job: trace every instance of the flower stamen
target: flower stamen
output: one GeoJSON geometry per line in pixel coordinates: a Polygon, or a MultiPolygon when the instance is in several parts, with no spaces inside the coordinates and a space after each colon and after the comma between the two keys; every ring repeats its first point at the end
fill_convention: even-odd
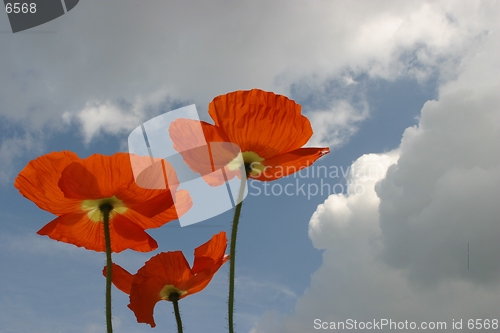
{"type": "Polygon", "coordinates": [[[187,291],[181,290],[175,287],[174,285],[169,284],[164,286],[160,292],[160,298],[164,300],[171,301],[175,298],[179,299],[182,296],[188,293],[187,291]]]}
{"type": "Polygon", "coordinates": [[[123,202],[115,196],[112,197],[94,200],[83,200],[81,206],[82,210],[86,211],[89,219],[94,222],[103,222],[103,209],[108,209],[110,219],[117,214],[124,214],[127,210],[127,208],[123,202]]]}
{"type": "Polygon", "coordinates": [[[252,151],[247,151],[242,153],[246,173],[250,176],[256,176],[258,177],[265,169],[265,165],[261,163],[264,159],[256,153],[252,151]]]}

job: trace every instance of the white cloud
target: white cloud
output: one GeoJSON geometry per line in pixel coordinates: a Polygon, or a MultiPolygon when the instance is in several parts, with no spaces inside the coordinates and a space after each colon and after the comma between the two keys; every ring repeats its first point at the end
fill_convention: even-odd
{"type": "Polygon", "coordinates": [[[115,105],[108,103],[104,104],[92,105],[88,105],[81,111],[77,115],[78,119],[82,126],[82,129],[86,143],[89,143],[90,141],[95,135],[105,131],[109,133],[116,134],[126,129],[135,128],[134,124],[140,123],[138,114],[133,113],[128,115],[115,105]]]}
{"type": "MultiPolygon", "coordinates": [[[[332,78],[345,76],[345,70],[375,78],[394,79],[401,76],[409,76],[423,80],[433,73],[447,69],[447,64],[460,59],[470,40],[484,32],[481,19],[481,8],[494,5],[487,2],[481,6],[467,2],[404,2],[391,0],[354,2],[330,1],[257,1],[228,3],[222,0],[209,3],[199,1],[194,3],[150,2],[144,4],[129,0],[117,2],[88,1],[80,4],[71,13],[38,28],[53,33],[4,36],[1,54],[0,74],[4,78],[0,88],[0,111],[10,122],[21,123],[33,130],[62,117],[79,121],[86,141],[103,132],[120,133],[147,116],[146,108],[157,95],[179,101],[194,101],[202,111],[214,96],[233,90],[257,87],[288,94],[293,83],[307,81],[320,86],[332,78]],[[131,107],[122,107],[119,102],[125,100],[131,107]],[[109,126],[110,118],[117,125],[109,126]]],[[[326,142],[336,145],[354,133],[358,122],[366,117],[359,117],[359,109],[344,105],[341,110],[354,113],[352,120],[340,124],[330,120],[328,128],[338,134],[317,138],[317,142],[326,142]]],[[[338,102],[333,100],[329,108],[316,111],[338,113],[338,102]]]]}
{"type": "Polygon", "coordinates": [[[408,268],[411,279],[422,284],[434,284],[445,278],[464,279],[480,284],[486,282],[498,283],[500,276],[500,262],[497,255],[500,251],[499,234],[495,231],[500,210],[496,202],[500,194],[497,184],[500,183],[500,160],[496,152],[500,136],[500,124],[498,117],[500,81],[495,73],[498,68],[499,44],[493,31],[481,46],[473,49],[464,61],[464,70],[457,80],[441,87],[439,100],[426,103],[423,109],[419,126],[405,130],[401,144],[401,156],[396,166],[390,169],[386,178],[376,189],[382,201],[380,207],[381,218],[380,222],[386,247],[384,255],[388,263],[396,267],[408,268]],[[468,242],[473,248],[473,271],[463,270],[463,252],[468,242]]]}
{"type": "Polygon", "coordinates": [[[397,151],[392,151],[385,154],[371,154],[363,155],[351,165],[347,178],[348,188],[345,194],[333,194],[322,204],[318,206],[309,223],[309,236],[317,249],[329,249],[335,242],[350,239],[368,240],[366,238],[380,235],[380,230],[375,222],[373,224],[373,217],[378,214],[379,199],[376,195],[374,185],[380,180],[384,178],[388,167],[397,161],[399,156],[397,151]]]}
{"type": "Polygon", "coordinates": [[[357,131],[359,123],[367,118],[369,114],[369,108],[365,101],[361,109],[357,109],[347,100],[341,100],[335,102],[329,110],[315,111],[310,113],[310,117],[311,125],[314,130],[314,134],[307,146],[322,146],[337,147],[346,143],[350,137],[354,135],[357,131]]]}
{"type": "Polygon", "coordinates": [[[456,79],[441,85],[438,100],[426,102],[422,109],[419,124],[406,130],[398,150],[388,154],[372,154],[362,156],[352,165],[352,169],[377,162],[388,174],[365,178],[361,173],[351,175],[351,186],[362,185],[368,190],[360,194],[352,191],[346,195],[331,195],[316,211],[310,221],[309,235],[315,247],[324,249],[322,266],[313,274],[310,287],[297,301],[294,315],[281,315],[270,312],[257,322],[251,333],[272,332],[314,332],[313,321],[317,318],[327,321],[390,319],[397,321],[447,321],[449,331],[453,319],[466,321],[472,318],[497,318],[500,300],[498,288],[500,281],[500,250],[498,221],[500,189],[500,158],[497,153],[500,134],[498,111],[500,104],[498,69],[500,41],[497,37],[498,23],[492,18],[498,14],[498,2],[475,2],[472,9],[459,8],[459,14],[470,17],[481,14],[488,33],[472,43],[461,62],[456,79]]]}

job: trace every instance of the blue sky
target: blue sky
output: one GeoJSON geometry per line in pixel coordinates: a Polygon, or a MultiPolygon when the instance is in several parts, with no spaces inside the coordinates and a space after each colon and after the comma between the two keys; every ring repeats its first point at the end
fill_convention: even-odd
{"type": "MultiPolygon", "coordinates": [[[[183,2],[81,1],[71,12],[53,21],[25,32],[10,34],[7,15],[0,15],[0,130],[0,333],[34,332],[89,333],[105,331],[103,255],[36,235],[36,231],[54,218],[21,196],[13,186],[14,178],[30,160],[51,151],[72,150],[82,157],[128,150],[127,137],[134,128],[155,116],[194,103],[205,121],[208,104],[215,96],[236,90],[258,88],[283,94],[299,102],[315,133],[308,146],[329,146],[332,151],[312,167],[353,171],[344,177],[295,175],[272,183],[276,191],[290,183],[291,188],[326,184],[340,191],[308,195],[255,195],[263,183],[252,183],[243,205],[237,252],[236,324],[238,333],[292,333],[315,332],[314,319],[333,323],[347,320],[446,321],[449,329],[453,320],[499,318],[500,248],[499,209],[500,159],[498,155],[499,129],[499,3],[495,1],[340,1],[206,2],[183,2]],[[467,243],[470,247],[468,269],[467,243]]],[[[133,273],[159,251],[183,250],[190,263],[195,248],[220,231],[230,232],[231,211],[204,222],[181,228],[176,220],[149,232],[161,246],[153,254],[128,251],[115,255],[113,260],[133,273]]],[[[226,312],[228,266],[223,266],[207,289],[180,302],[186,332],[225,332],[226,312]]],[[[152,330],[148,325],[138,324],[127,306],[129,297],[113,289],[113,312],[116,332],[134,333],[152,330]]],[[[160,302],[155,309],[156,331],[175,331],[171,303],[160,302]]]]}

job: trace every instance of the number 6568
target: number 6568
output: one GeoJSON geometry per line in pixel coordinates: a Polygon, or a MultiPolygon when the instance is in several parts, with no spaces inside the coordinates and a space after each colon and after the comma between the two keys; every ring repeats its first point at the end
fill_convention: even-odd
{"type": "Polygon", "coordinates": [[[25,13],[36,13],[36,3],[7,3],[5,7],[6,11],[8,14],[12,13],[16,14],[21,13],[27,14],[25,13]]]}

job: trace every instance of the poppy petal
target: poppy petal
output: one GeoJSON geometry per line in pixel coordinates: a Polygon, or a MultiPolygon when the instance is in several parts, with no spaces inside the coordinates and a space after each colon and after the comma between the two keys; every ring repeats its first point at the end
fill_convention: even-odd
{"type": "Polygon", "coordinates": [[[178,181],[175,172],[170,164],[163,160],[157,162],[150,167],[144,169],[138,177],[142,183],[160,182],[164,185],[162,189],[150,189],[139,186],[134,179],[131,163],[131,158],[136,164],[140,159],[151,165],[151,158],[123,153],[118,153],[111,156],[106,156],[95,154],[83,160],[82,165],[77,168],[77,164],[67,167],[61,180],[61,186],[71,183],[73,191],[72,196],[78,196],[82,199],[94,199],[95,186],[99,187],[101,192],[98,198],[103,198],[115,196],[127,206],[147,217],[152,217],[172,206],[173,200],[171,192],[167,190],[168,186],[165,182],[164,172],[168,175],[168,179],[173,184],[178,181]],[[82,188],[81,183],[90,184],[91,190],[87,191],[82,188]],[[77,193],[79,189],[81,193],[77,193]]]}
{"type": "Polygon", "coordinates": [[[146,217],[150,218],[168,209],[174,205],[174,201],[172,197],[172,193],[166,189],[164,192],[146,201],[134,202],[133,203],[124,199],[128,208],[146,217]]]}
{"type": "Polygon", "coordinates": [[[309,140],[313,133],[309,120],[301,114],[301,106],[284,96],[256,89],[246,91],[237,91],[216,97],[209,105],[209,113],[215,123],[228,137],[228,141],[238,144],[243,152],[250,151],[254,152],[265,159],[300,148],[309,140]]]}
{"type": "MultiPolygon", "coordinates": [[[[121,290],[130,294],[130,302],[128,306],[134,313],[139,323],[148,323],[152,328],[156,326],[154,319],[154,307],[159,300],[169,300],[173,292],[178,293],[181,298],[200,291],[206,287],[220,267],[229,259],[224,253],[227,243],[226,232],[221,232],[212,237],[209,241],[195,249],[195,270],[203,269],[194,275],[185,257],[181,251],[163,252],[152,257],[133,276],[117,265],[113,265],[113,283],[121,290]],[[210,264],[204,259],[210,260],[210,264]]],[[[107,276],[104,268],[103,274],[107,276]]]]}
{"type": "Polygon", "coordinates": [[[166,285],[178,286],[185,280],[189,280],[192,276],[188,263],[181,251],[174,251],[176,252],[161,253],[148,260],[143,267],[139,269],[133,280],[130,296],[130,301],[129,308],[135,313],[138,323],[148,323],[152,327],[156,327],[153,316],[155,304],[162,299],[160,293],[166,285]]]}
{"type": "Polygon", "coordinates": [[[196,248],[194,252],[194,261],[192,271],[194,275],[204,270],[210,269],[210,267],[217,263],[221,262],[224,256],[227,246],[227,238],[225,232],[221,232],[215,235],[207,242],[196,248]]]}
{"type": "Polygon", "coordinates": [[[62,215],[50,222],[36,233],[40,235],[45,235],[52,239],[63,242],[73,244],[79,247],[83,247],[89,250],[101,251],[105,251],[102,223],[94,222],[89,219],[86,212],[76,212],[62,215]]]}
{"type": "Polygon", "coordinates": [[[223,256],[220,260],[215,263],[210,267],[202,271],[197,273],[194,277],[184,283],[179,285],[179,289],[186,290],[189,292],[181,297],[182,298],[186,296],[192,294],[202,291],[210,282],[216,273],[220,268],[229,258],[229,256],[223,256]]]}
{"type": "MultiPolygon", "coordinates": [[[[96,179],[103,197],[109,197],[116,196],[123,200],[120,195],[127,197],[135,196],[139,202],[139,200],[149,199],[159,194],[158,190],[151,190],[142,188],[136,184],[132,167],[130,154],[126,153],[117,153],[111,156],[96,154],[92,155],[82,160],[81,163],[96,179]]],[[[134,159],[141,158],[150,163],[150,158],[135,156],[134,159]]]]}
{"type": "Polygon", "coordinates": [[[157,302],[161,300],[160,293],[161,289],[165,286],[160,281],[152,279],[145,280],[141,278],[134,277],[130,294],[130,303],[128,306],[134,313],[138,323],[148,323],[153,329],[156,325],[154,319],[154,308],[157,302]]]}
{"type": "Polygon", "coordinates": [[[163,282],[163,286],[169,284],[176,286],[180,284],[182,281],[190,279],[193,275],[190,268],[189,264],[181,251],[172,251],[174,252],[160,253],[148,260],[142,268],[137,272],[136,276],[140,277],[143,279],[155,279],[163,282]]]}
{"type": "Polygon", "coordinates": [[[237,157],[240,152],[240,146],[230,142],[223,132],[217,127],[207,123],[188,119],[178,119],[170,125],[169,131],[176,150],[180,152],[186,164],[195,172],[200,174],[210,186],[218,186],[238,175],[239,171],[237,166],[231,170],[228,166],[237,157]],[[223,174],[221,168],[225,174],[223,174]]]}
{"type": "Polygon", "coordinates": [[[110,224],[111,239],[112,251],[117,253],[126,249],[130,249],[141,252],[149,252],[158,248],[157,242],[139,226],[131,221],[123,214],[116,214],[113,218],[110,224]]]}
{"type": "MultiPolygon", "coordinates": [[[[133,184],[126,188],[121,188],[117,193],[117,197],[124,202],[127,207],[147,217],[152,217],[170,208],[174,203],[175,192],[179,186],[179,182],[174,169],[167,161],[160,159],[142,170],[133,184]]],[[[136,163],[140,158],[135,155],[131,155],[132,163],[136,163]]],[[[148,156],[147,160],[151,163],[151,159],[148,156]]]]}
{"type": "Polygon", "coordinates": [[[179,289],[186,290],[189,292],[179,297],[182,298],[197,293],[203,290],[209,284],[212,279],[214,275],[221,266],[217,265],[218,266],[212,266],[212,269],[208,269],[198,273],[192,279],[185,281],[179,285],[179,289]]]}
{"type": "Polygon", "coordinates": [[[96,178],[102,197],[111,197],[117,195],[117,190],[124,188],[133,183],[134,179],[132,170],[130,164],[129,154],[123,153],[117,153],[111,156],[108,156],[97,154],[92,155],[82,160],[81,163],[85,169],[96,178]]]}
{"type": "Polygon", "coordinates": [[[203,121],[180,118],[172,122],[169,127],[169,135],[174,144],[174,149],[180,152],[192,149],[197,147],[206,146],[207,142],[224,142],[228,141],[228,137],[218,127],[203,121]]]}
{"type": "Polygon", "coordinates": [[[222,232],[213,236],[211,240],[195,249],[195,259],[192,271],[196,275],[179,286],[180,289],[187,290],[188,294],[182,296],[181,298],[187,296],[187,295],[196,293],[204,289],[212,279],[215,274],[220,268],[229,258],[229,256],[224,254],[227,244],[227,240],[225,232],[222,232]]]}
{"type": "Polygon", "coordinates": [[[15,180],[14,185],[20,192],[23,196],[32,201],[40,208],[56,215],[61,215],[70,213],[80,209],[80,200],[69,199],[65,197],[58,184],[62,171],[71,163],[75,161],[80,161],[80,159],[75,153],[68,151],[54,152],[39,157],[29,162],[25,168],[18,175],[15,180]]]}
{"type": "Polygon", "coordinates": [[[169,162],[163,159],[155,158],[152,159],[149,157],[145,159],[144,157],[131,154],[130,159],[134,170],[135,181],[139,187],[146,189],[169,189],[174,192],[180,184],[175,171],[169,162]]]}
{"type": "Polygon", "coordinates": [[[253,178],[254,179],[262,181],[272,181],[292,174],[299,171],[304,168],[310,166],[318,159],[329,152],[329,148],[301,148],[288,153],[279,155],[273,158],[263,161],[265,166],[265,170],[253,178]]]}
{"type": "Polygon", "coordinates": [[[177,219],[188,211],[192,206],[192,200],[187,190],[181,190],[176,192],[175,193],[175,205],[173,205],[169,208],[149,218],[145,216],[147,214],[147,210],[149,206],[141,207],[142,213],[135,209],[142,204],[129,205],[130,208],[123,215],[125,216],[134,223],[144,229],[157,228],[169,222],[177,219]]]}
{"type": "MultiPolygon", "coordinates": [[[[134,275],[133,275],[118,265],[113,263],[112,266],[112,283],[120,290],[125,293],[130,295],[134,275]]],[[[102,272],[105,278],[107,275],[107,266],[104,267],[102,272]]]]}
{"type": "Polygon", "coordinates": [[[90,173],[83,165],[77,162],[73,162],[66,167],[62,172],[61,177],[58,183],[59,187],[67,198],[86,200],[91,199],[101,199],[103,196],[99,189],[99,185],[95,176],[90,173]],[[85,187],[81,185],[85,183],[85,187]]]}
{"type": "MultiPolygon", "coordinates": [[[[102,222],[95,222],[89,219],[86,212],[80,212],[62,215],[52,221],[38,231],[38,235],[45,235],[52,239],[63,242],[68,243],[91,250],[101,252],[105,251],[104,230],[102,222]]],[[[116,214],[110,221],[111,247],[113,252],[117,253],[127,249],[131,249],[142,252],[148,252],[157,248],[157,243],[141,228],[120,214],[116,214]]]]}
{"type": "MultiPolygon", "coordinates": [[[[182,156],[185,162],[194,172],[199,173],[203,176],[211,173],[218,168],[214,163],[213,154],[208,143],[217,142],[224,142],[228,141],[227,137],[216,127],[205,122],[188,119],[177,119],[169,126],[169,134],[174,144],[173,146],[182,156]]],[[[232,158],[227,161],[231,161],[232,158]]]]}

